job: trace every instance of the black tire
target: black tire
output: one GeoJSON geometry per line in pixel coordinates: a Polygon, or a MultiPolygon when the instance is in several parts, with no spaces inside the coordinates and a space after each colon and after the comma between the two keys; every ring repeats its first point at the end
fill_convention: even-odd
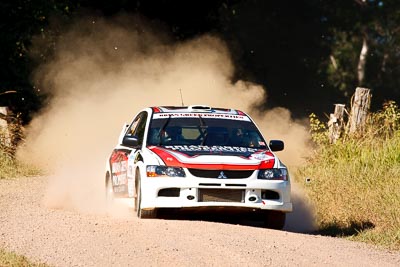
{"type": "Polygon", "coordinates": [[[111,179],[109,174],[107,171],[105,179],[105,192],[106,200],[108,201],[112,201],[114,198],[114,193],[111,179]]]}
{"type": "Polygon", "coordinates": [[[276,211],[270,210],[265,212],[264,222],[266,227],[271,229],[282,230],[285,224],[286,218],[286,213],[280,211],[276,211]]]}
{"type": "Polygon", "coordinates": [[[138,218],[156,218],[157,216],[157,211],[156,209],[146,210],[141,209],[141,180],[140,173],[139,169],[137,169],[135,179],[135,197],[136,195],[134,209],[136,211],[138,218]]]}

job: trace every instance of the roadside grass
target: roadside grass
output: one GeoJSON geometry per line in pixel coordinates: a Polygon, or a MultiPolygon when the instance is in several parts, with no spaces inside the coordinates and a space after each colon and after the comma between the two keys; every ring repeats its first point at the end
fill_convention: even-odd
{"type": "Polygon", "coordinates": [[[3,150],[0,147],[0,179],[10,178],[14,178],[26,176],[34,176],[41,175],[42,173],[38,168],[22,163],[18,161],[13,157],[8,154],[3,150]]]}
{"type": "Polygon", "coordinates": [[[33,263],[30,261],[24,256],[19,255],[13,252],[9,252],[2,248],[0,248],[0,266],[9,267],[44,267],[48,266],[48,265],[41,263],[33,263]]]}
{"type": "Polygon", "coordinates": [[[303,185],[307,194],[315,206],[317,222],[320,234],[344,237],[354,240],[370,243],[392,249],[400,250],[400,112],[395,102],[388,102],[382,111],[370,115],[362,135],[353,135],[345,134],[334,144],[328,144],[327,129],[315,117],[311,116],[311,132],[316,145],[315,153],[308,160],[305,166],[297,170],[297,182],[303,185]]]}

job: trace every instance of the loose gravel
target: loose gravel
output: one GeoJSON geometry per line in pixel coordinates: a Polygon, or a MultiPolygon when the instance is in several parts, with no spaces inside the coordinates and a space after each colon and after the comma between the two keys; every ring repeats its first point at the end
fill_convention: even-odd
{"type": "MultiPolygon", "coordinates": [[[[43,177],[0,180],[0,246],[27,256],[34,261],[44,262],[52,266],[400,266],[400,253],[383,250],[366,244],[317,235],[265,229],[256,225],[225,223],[208,221],[176,219],[158,219],[138,220],[131,211],[123,216],[111,213],[84,213],[73,210],[48,208],[42,201],[45,193],[47,179],[43,177]]],[[[302,220],[298,215],[295,220],[302,220]]]]}

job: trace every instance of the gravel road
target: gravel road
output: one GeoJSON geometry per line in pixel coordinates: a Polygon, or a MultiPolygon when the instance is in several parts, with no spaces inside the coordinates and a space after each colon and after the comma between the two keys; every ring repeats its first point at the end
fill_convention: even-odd
{"type": "Polygon", "coordinates": [[[51,209],[45,206],[42,201],[46,186],[46,177],[0,180],[0,246],[28,256],[33,260],[47,263],[52,266],[323,266],[400,266],[400,253],[387,251],[364,244],[341,239],[308,234],[271,230],[243,223],[239,224],[195,220],[163,219],[139,220],[134,215],[117,216],[110,214],[84,214],[73,210],[51,209]]]}

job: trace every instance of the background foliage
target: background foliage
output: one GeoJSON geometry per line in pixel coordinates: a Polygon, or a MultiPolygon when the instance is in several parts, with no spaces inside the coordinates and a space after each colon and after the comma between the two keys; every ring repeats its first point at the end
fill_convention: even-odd
{"type": "Polygon", "coordinates": [[[50,28],[49,24],[67,25],[84,11],[88,11],[105,16],[112,16],[121,12],[143,15],[151,20],[163,23],[176,40],[183,40],[208,32],[217,34],[227,41],[237,65],[237,70],[234,79],[244,79],[257,82],[265,86],[269,98],[264,107],[284,106],[290,109],[296,117],[306,116],[312,112],[319,113],[330,111],[333,103],[346,102],[356,86],[365,86],[371,88],[374,96],[372,107],[378,109],[384,100],[398,99],[400,95],[400,25],[400,2],[395,0],[340,0],[334,1],[308,0],[291,1],[239,0],[197,0],[193,1],[139,0],[96,1],[92,0],[18,0],[14,1],[1,1],[0,6],[0,60],[2,64],[0,71],[0,105],[9,105],[16,113],[20,112],[24,122],[29,121],[33,113],[46,105],[46,100],[31,78],[32,70],[40,63],[47,60],[56,47],[55,37],[61,34],[55,26],[50,28]],[[369,47],[364,81],[360,84],[357,79],[357,67],[362,44],[365,38],[369,47]],[[32,51],[32,39],[36,35],[45,45],[43,51],[32,51]],[[14,89],[15,94],[1,94],[14,89]],[[298,99],[302,99],[302,103],[298,104],[298,99]]]}

